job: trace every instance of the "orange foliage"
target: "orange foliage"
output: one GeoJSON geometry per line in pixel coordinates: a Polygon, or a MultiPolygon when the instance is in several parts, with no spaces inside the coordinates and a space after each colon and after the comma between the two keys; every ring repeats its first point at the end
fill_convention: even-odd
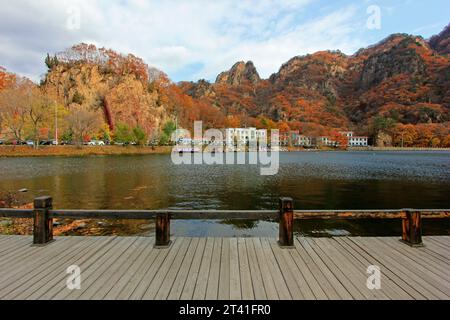
{"type": "Polygon", "coordinates": [[[241,121],[239,117],[237,116],[229,115],[231,116],[227,116],[225,122],[225,126],[228,128],[239,128],[241,125],[241,121]]]}
{"type": "Polygon", "coordinates": [[[0,67],[0,90],[3,89],[10,87],[16,80],[16,76],[7,72],[3,67],[0,67]]]}
{"type": "Polygon", "coordinates": [[[450,127],[448,123],[443,124],[421,124],[417,125],[407,124],[398,124],[393,128],[394,146],[413,147],[449,147],[449,141],[450,127]]]}
{"type": "Polygon", "coordinates": [[[290,132],[291,129],[288,123],[284,122],[280,122],[279,124],[278,122],[278,128],[281,133],[286,133],[290,132]]]}
{"type": "Polygon", "coordinates": [[[141,80],[146,84],[149,80],[148,67],[142,59],[130,54],[126,56],[118,53],[110,49],[102,48],[98,49],[95,45],[89,44],[81,43],[56,55],[59,62],[71,64],[80,62],[85,63],[96,64],[104,67],[103,71],[113,73],[117,75],[134,74],[137,79],[141,80]]]}
{"type": "Polygon", "coordinates": [[[336,142],[340,149],[346,149],[348,146],[348,138],[345,136],[334,130],[332,130],[329,136],[331,140],[331,141],[336,142]]]}

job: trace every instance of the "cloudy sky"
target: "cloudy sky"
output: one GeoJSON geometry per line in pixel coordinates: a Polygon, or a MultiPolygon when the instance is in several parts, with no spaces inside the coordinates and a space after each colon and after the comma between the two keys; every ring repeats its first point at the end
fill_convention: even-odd
{"type": "Polygon", "coordinates": [[[229,68],[238,60],[252,60],[260,73],[265,78],[276,72],[282,64],[294,56],[329,49],[338,49],[350,55],[360,48],[377,42],[390,34],[399,32],[422,35],[426,38],[441,31],[449,22],[450,2],[446,0],[351,1],[347,0],[326,1],[322,0],[235,0],[195,1],[170,0],[164,1],[130,0],[0,0],[0,65],[11,71],[27,76],[36,81],[47,71],[43,61],[46,53],[57,53],[77,43],[83,42],[114,49],[122,53],[132,53],[142,58],[150,65],[165,71],[173,81],[206,79],[214,81],[218,73],[229,68]]]}

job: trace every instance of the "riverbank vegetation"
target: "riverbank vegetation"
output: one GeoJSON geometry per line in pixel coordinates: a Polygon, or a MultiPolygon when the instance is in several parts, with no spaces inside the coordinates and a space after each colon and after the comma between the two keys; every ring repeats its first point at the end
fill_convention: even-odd
{"type": "Polygon", "coordinates": [[[158,147],[123,146],[119,146],[85,146],[81,147],[75,146],[42,146],[37,149],[27,146],[0,146],[0,157],[36,157],[59,156],[63,156],[70,157],[74,156],[117,155],[134,155],[157,154],[169,154],[171,151],[171,147],[158,147]]]}

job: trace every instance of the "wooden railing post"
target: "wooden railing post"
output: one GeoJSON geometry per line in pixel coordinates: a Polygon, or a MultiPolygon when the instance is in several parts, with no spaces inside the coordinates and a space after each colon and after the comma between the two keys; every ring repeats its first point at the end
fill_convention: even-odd
{"type": "Polygon", "coordinates": [[[423,246],[422,237],[422,225],[421,212],[408,209],[403,210],[402,230],[403,228],[402,237],[402,241],[407,244],[414,247],[418,247],[423,246]]]}
{"type": "Polygon", "coordinates": [[[52,208],[52,197],[39,197],[34,200],[34,219],[33,244],[39,246],[47,244],[53,241],[53,219],[49,217],[49,212],[52,208]]]}
{"type": "Polygon", "coordinates": [[[170,214],[168,213],[158,213],[156,217],[156,232],[155,247],[158,248],[165,248],[169,247],[171,243],[170,236],[170,214]]]}
{"type": "Polygon", "coordinates": [[[290,248],[294,247],[294,238],[293,231],[294,219],[294,215],[293,198],[280,198],[279,217],[279,239],[278,244],[279,242],[280,247],[286,248],[290,248]]]}

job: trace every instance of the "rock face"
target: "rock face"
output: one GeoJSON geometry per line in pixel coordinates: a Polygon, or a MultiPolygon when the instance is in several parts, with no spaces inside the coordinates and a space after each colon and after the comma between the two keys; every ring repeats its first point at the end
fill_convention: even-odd
{"type": "Polygon", "coordinates": [[[253,63],[254,62],[249,61],[246,63],[242,61],[237,63],[228,71],[222,73],[217,77],[216,84],[226,84],[234,86],[240,85],[246,82],[253,84],[255,84],[260,81],[260,77],[253,63]]]}
{"type": "Polygon", "coordinates": [[[197,99],[204,98],[215,98],[215,92],[212,84],[203,79],[201,81],[200,79],[197,83],[187,82],[183,82],[178,85],[183,89],[183,91],[187,94],[192,97],[197,99]]]}
{"type": "Polygon", "coordinates": [[[428,45],[414,37],[407,37],[400,42],[400,43],[389,50],[381,52],[377,52],[372,55],[364,62],[360,80],[361,88],[366,90],[381,83],[383,80],[402,74],[407,74],[412,77],[420,77],[425,75],[426,70],[426,66],[424,61],[418,52],[414,49],[414,45],[425,46],[426,50],[429,50],[428,45]]]}
{"type": "Polygon", "coordinates": [[[165,81],[169,79],[169,77],[162,71],[158,69],[153,67],[150,67],[148,68],[149,82],[161,81],[165,81]]]}
{"type": "Polygon", "coordinates": [[[437,52],[442,55],[446,54],[446,55],[450,54],[450,23],[440,34],[433,37],[429,40],[429,43],[432,48],[437,52]]]}
{"type": "Polygon", "coordinates": [[[309,90],[317,91],[324,95],[331,96],[336,99],[338,95],[338,89],[339,83],[343,80],[348,67],[347,57],[340,52],[323,51],[311,55],[295,57],[286,63],[280,68],[279,72],[271,76],[270,80],[273,85],[280,88],[292,86],[309,90]]]}
{"type": "Polygon", "coordinates": [[[74,61],[59,61],[53,65],[46,76],[42,86],[46,93],[62,102],[70,110],[72,105],[77,104],[100,113],[113,131],[118,123],[123,122],[132,127],[141,126],[149,135],[154,129],[159,127],[167,115],[164,107],[160,102],[160,96],[157,90],[149,86],[149,76],[160,77],[164,74],[155,71],[151,74],[147,73],[147,67],[143,65],[141,69],[143,73],[136,72],[136,68],[127,65],[127,68],[120,68],[119,72],[109,68],[109,64],[100,63],[96,61],[83,59],[74,61]]]}
{"type": "Polygon", "coordinates": [[[392,140],[393,140],[391,135],[387,133],[383,132],[380,132],[376,135],[375,142],[376,147],[392,147],[392,140]]]}

